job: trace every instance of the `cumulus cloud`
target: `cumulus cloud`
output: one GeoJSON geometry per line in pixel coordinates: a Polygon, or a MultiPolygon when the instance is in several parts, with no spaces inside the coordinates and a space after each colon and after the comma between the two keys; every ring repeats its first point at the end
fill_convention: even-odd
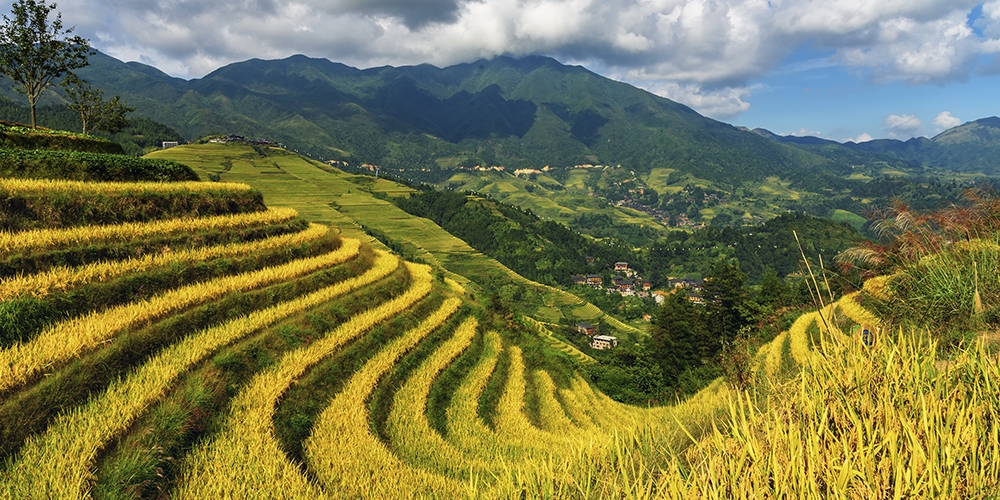
{"type": "Polygon", "coordinates": [[[77,0],[60,5],[67,25],[74,24],[103,51],[119,58],[148,61],[178,77],[199,77],[223,64],[249,58],[278,58],[300,53],[363,67],[427,63],[441,66],[499,55],[543,54],[596,67],[720,118],[747,110],[748,83],[778,66],[796,48],[807,44],[834,53],[829,62],[843,65],[874,81],[945,82],[965,79],[982,54],[1000,53],[1000,0],[983,3],[978,34],[968,24],[968,16],[981,0],[640,0],[222,0],[77,0]]]}
{"type": "Polygon", "coordinates": [[[744,100],[751,92],[750,88],[737,88],[705,89],[695,85],[683,85],[671,82],[666,84],[646,88],[652,92],[678,102],[685,103],[705,115],[717,119],[726,119],[737,115],[749,109],[750,104],[744,100]]]}
{"type": "Polygon", "coordinates": [[[842,142],[852,142],[859,143],[867,142],[873,140],[873,138],[870,134],[866,133],[862,133],[855,138],[847,138],[842,142]]]}
{"type": "Polygon", "coordinates": [[[891,114],[884,119],[883,124],[886,134],[890,137],[895,138],[908,139],[918,135],[922,131],[923,123],[915,114],[905,114],[901,115],[891,114]]]}
{"type": "Polygon", "coordinates": [[[937,115],[933,121],[933,124],[937,126],[941,129],[947,129],[955,127],[961,124],[962,122],[959,118],[954,116],[948,111],[943,111],[937,115]]]}
{"type": "Polygon", "coordinates": [[[796,131],[785,135],[791,135],[801,137],[807,137],[811,136],[814,137],[818,137],[822,136],[822,132],[817,130],[811,130],[803,127],[796,131]]]}

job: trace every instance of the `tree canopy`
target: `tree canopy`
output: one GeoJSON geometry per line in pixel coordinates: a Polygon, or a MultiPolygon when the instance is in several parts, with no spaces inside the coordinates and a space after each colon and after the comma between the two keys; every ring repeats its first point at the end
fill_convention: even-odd
{"type": "Polygon", "coordinates": [[[42,93],[58,78],[88,64],[87,59],[91,52],[89,41],[77,35],[70,35],[73,28],[64,29],[60,14],[55,12],[57,4],[48,4],[39,0],[17,0],[11,7],[12,17],[3,16],[4,21],[0,28],[0,72],[14,80],[14,89],[26,96],[30,107],[32,128],[37,126],[35,106],[42,93]]]}

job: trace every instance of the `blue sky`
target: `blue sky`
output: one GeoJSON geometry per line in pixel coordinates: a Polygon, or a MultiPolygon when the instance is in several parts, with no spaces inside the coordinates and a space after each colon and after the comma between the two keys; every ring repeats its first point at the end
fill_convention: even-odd
{"type": "Polygon", "coordinates": [[[1000,114],[1000,76],[969,73],[967,80],[942,83],[874,82],[855,71],[831,62],[832,52],[799,50],[778,67],[750,81],[751,95],[745,99],[750,105],[749,109],[727,120],[735,125],[764,128],[781,135],[814,135],[843,142],[866,134],[873,138],[890,138],[907,139],[914,136],[931,137],[956,124],[1000,114]],[[914,118],[905,123],[909,126],[891,128],[887,120],[891,115],[914,118]],[[940,113],[949,113],[935,123],[940,113]]]}
{"type": "Polygon", "coordinates": [[[276,59],[298,54],[324,58],[362,68],[384,65],[432,64],[442,66],[497,56],[547,55],[569,64],[576,64],[691,106],[703,114],[737,125],[766,128],[776,133],[807,133],[837,140],[935,135],[939,130],[962,122],[1000,114],[1000,102],[994,93],[1000,73],[1000,0],[216,0],[61,0],[58,7],[65,21],[100,50],[122,60],[144,62],[180,78],[200,77],[225,64],[252,58],[276,59]]]}

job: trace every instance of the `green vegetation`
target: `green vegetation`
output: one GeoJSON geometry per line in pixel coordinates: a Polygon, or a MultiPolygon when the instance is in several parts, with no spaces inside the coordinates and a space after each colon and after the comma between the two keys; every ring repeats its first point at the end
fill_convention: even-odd
{"type": "MultiPolygon", "coordinates": [[[[0,124],[0,146],[7,149],[80,151],[98,153],[120,154],[124,151],[119,144],[95,137],[44,128],[36,128],[32,129],[12,122],[0,124]]],[[[9,115],[0,113],[5,119],[9,119],[9,115]]]]}
{"type": "MultiPolygon", "coordinates": [[[[694,304],[681,289],[667,296],[647,336],[621,324],[618,347],[602,352],[580,345],[568,325],[586,315],[606,328],[618,321],[574,295],[527,280],[425,219],[408,215],[388,199],[453,224],[459,219],[501,228],[532,245],[489,247],[491,252],[557,252],[556,244],[608,245],[494,200],[410,188],[381,179],[345,173],[276,149],[210,143],[156,153],[181,157],[207,178],[251,181],[262,195],[344,223],[341,235],[326,233],[224,258],[179,260],[171,265],[125,266],[139,252],[158,251],[151,239],[114,244],[63,244],[66,254],[80,258],[103,252],[126,272],[91,282],[71,281],[39,298],[73,315],[102,314],[78,335],[101,340],[69,352],[76,335],[55,337],[45,350],[35,340],[0,346],[4,360],[47,355],[44,368],[16,380],[0,374],[0,494],[20,498],[202,498],[222,495],[386,498],[418,493],[450,498],[584,498],[772,496],[899,496],[961,498],[989,496],[1000,483],[1000,469],[994,461],[1000,411],[989,389],[999,374],[994,345],[973,338],[996,329],[1000,252],[997,202],[987,197],[940,212],[919,212],[900,205],[872,224],[885,239],[858,243],[851,227],[794,213],[751,228],[710,226],[702,231],[668,233],[656,247],[634,254],[642,272],[700,268],[702,305],[694,304]],[[811,257],[834,251],[851,239],[855,261],[884,276],[866,281],[862,293],[844,293],[854,269],[830,280],[811,257]],[[379,245],[365,230],[431,266],[407,263],[350,237],[356,235],[379,245]],[[818,280],[782,279],[799,268],[790,252],[807,255],[818,280]],[[183,299],[183,307],[152,314],[167,296],[183,299]],[[524,317],[544,310],[557,319],[550,325],[524,317]],[[133,327],[119,328],[131,311],[144,316],[133,327]],[[860,327],[876,332],[875,343],[864,343],[860,327]],[[816,297],[824,297],[816,311],[802,311],[816,297]],[[855,463],[849,472],[823,464],[855,463]],[[190,285],[205,292],[182,298],[190,285]],[[264,279],[277,262],[285,270],[264,279]],[[691,255],[669,253],[689,246],[691,255]]],[[[262,235],[315,231],[290,215],[248,227],[159,235],[165,245],[201,250],[212,241],[238,241],[244,232],[262,235]]],[[[114,204],[136,205],[134,197],[88,183],[104,199],[94,216],[114,217],[114,204]]],[[[231,185],[234,212],[259,209],[257,193],[231,185]]],[[[83,187],[29,197],[36,213],[83,187]]],[[[184,190],[160,190],[165,207],[192,202],[184,190]]],[[[0,279],[0,289],[19,289],[13,281],[41,278],[31,271],[0,279]]],[[[222,211],[226,196],[207,188],[205,192],[222,211]]],[[[19,258],[53,261],[47,249],[19,258]]],[[[0,307],[21,304],[5,295],[0,307]]],[[[621,312],[635,307],[626,297],[621,312]]]]}
{"type": "Polygon", "coordinates": [[[73,151],[51,151],[20,149],[0,149],[0,175],[12,178],[65,179],[97,181],[174,181],[197,180],[197,175],[187,166],[171,161],[145,159],[119,155],[73,151]]]}
{"type": "Polygon", "coordinates": [[[12,18],[3,15],[4,23],[0,27],[0,71],[15,82],[15,89],[27,98],[30,110],[32,129],[37,125],[35,107],[43,92],[62,76],[87,65],[87,58],[91,51],[88,41],[78,35],[70,36],[73,28],[63,29],[61,12],[50,18],[57,5],[37,0],[16,0],[11,7],[12,18]]]}
{"type": "Polygon", "coordinates": [[[29,120],[29,110],[6,98],[0,97],[0,119],[9,122],[0,127],[0,131],[6,131],[0,144],[9,148],[69,150],[111,153],[118,154],[123,153],[133,156],[139,156],[156,149],[160,149],[162,142],[169,141],[182,143],[186,141],[176,130],[144,117],[131,117],[122,129],[113,134],[103,131],[93,131],[91,136],[64,131],[69,130],[80,130],[82,126],[79,115],[64,106],[56,105],[44,105],[37,108],[38,122],[50,128],[38,127],[34,129],[19,124],[29,120]]]}
{"type": "MultiPolygon", "coordinates": [[[[206,178],[217,176],[221,181],[247,182],[262,193],[270,206],[292,206],[307,220],[336,225],[345,236],[362,238],[376,245],[393,247],[406,257],[435,266],[473,290],[495,297],[521,312],[550,322],[595,320],[605,313],[573,294],[526,279],[494,259],[485,255],[429,220],[411,216],[383,197],[407,197],[416,190],[385,179],[349,174],[277,148],[256,148],[243,144],[201,144],[189,145],[151,153],[149,158],[164,158],[188,164],[206,178]]],[[[624,330],[632,330],[628,325],[618,325],[624,330]]]]}

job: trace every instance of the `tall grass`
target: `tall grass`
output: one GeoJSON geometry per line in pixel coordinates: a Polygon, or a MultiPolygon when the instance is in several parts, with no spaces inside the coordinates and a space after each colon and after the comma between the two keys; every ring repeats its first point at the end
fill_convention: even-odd
{"type": "Polygon", "coordinates": [[[922,258],[914,264],[904,267],[883,285],[887,292],[888,301],[878,301],[878,311],[888,322],[911,327],[930,326],[932,330],[945,334],[954,340],[955,335],[982,330],[990,323],[997,323],[1000,318],[1000,245],[994,240],[973,239],[954,243],[942,252],[922,258]]]}
{"type": "Polygon", "coordinates": [[[660,491],[687,498],[766,498],[789,497],[836,498],[981,498],[994,496],[1000,484],[1000,408],[996,390],[1000,374],[996,358],[987,352],[982,342],[977,342],[944,367],[938,361],[938,345],[919,330],[903,330],[870,348],[858,342],[828,345],[796,379],[773,389],[762,402],[744,392],[729,399],[727,419],[712,432],[678,457],[660,481],[660,491]]]}

